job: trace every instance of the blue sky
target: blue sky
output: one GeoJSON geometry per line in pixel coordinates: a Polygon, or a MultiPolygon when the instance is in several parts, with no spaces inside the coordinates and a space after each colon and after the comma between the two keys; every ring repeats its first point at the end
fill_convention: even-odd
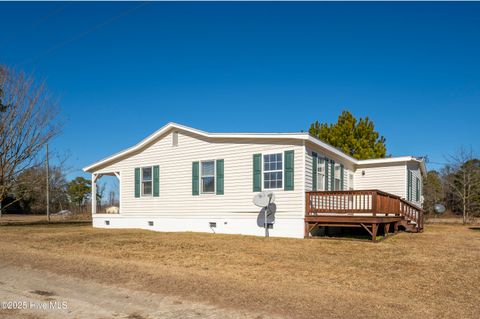
{"type": "Polygon", "coordinates": [[[49,89],[60,98],[65,127],[63,133],[51,144],[55,150],[70,153],[69,165],[75,169],[71,176],[81,174],[82,167],[134,144],[171,120],[207,131],[256,131],[290,132],[306,130],[314,120],[333,122],[343,109],[350,109],[357,117],[369,116],[387,140],[388,152],[394,155],[428,155],[432,162],[444,162],[444,155],[455,152],[460,146],[470,146],[479,152],[480,79],[480,3],[147,3],[48,3],[0,3],[0,62],[46,79],[49,89]]]}

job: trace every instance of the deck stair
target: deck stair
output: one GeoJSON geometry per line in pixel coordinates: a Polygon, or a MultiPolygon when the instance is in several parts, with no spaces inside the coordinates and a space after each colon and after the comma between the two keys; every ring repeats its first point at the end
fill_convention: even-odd
{"type": "Polygon", "coordinates": [[[385,234],[389,234],[392,227],[395,233],[401,226],[405,231],[414,232],[419,232],[423,231],[423,210],[419,207],[395,195],[378,190],[361,190],[355,191],[314,191],[306,193],[305,237],[310,237],[311,230],[316,227],[321,226],[356,227],[363,227],[371,234],[373,242],[377,240],[375,238],[379,226],[383,226],[385,234]]]}

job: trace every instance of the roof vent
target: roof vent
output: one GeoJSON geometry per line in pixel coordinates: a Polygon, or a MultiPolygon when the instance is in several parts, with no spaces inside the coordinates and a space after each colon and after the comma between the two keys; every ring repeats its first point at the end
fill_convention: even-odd
{"type": "Polygon", "coordinates": [[[178,133],[176,130],[174,133],[173,131],[172,138],[172,145],[173,147],[177,147],[178,145],[178,133]]]}

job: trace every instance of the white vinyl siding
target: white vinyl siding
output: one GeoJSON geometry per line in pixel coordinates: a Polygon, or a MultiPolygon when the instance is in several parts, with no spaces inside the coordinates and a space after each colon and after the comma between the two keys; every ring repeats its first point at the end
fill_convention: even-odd
{"type": "Polygon", "coordinates": [[[406,165],[403,163],[397,163],[395,164],[382,164],[382,166],[377,165],[373,166],[374,165],[359,166],[355,172],[355,190],[363,190],[378,189],[401,197],[406,198],[406,165]]]}
{"type": "Polygon", "coordinates": [[[172,147],[171,131],[141,151],[95,171],[97,173],[117,171],[121,176],[122,216],[150,216],[184,218],[208,218],[212,216],[221,216],[237,218],[255,218],[260,210],[253,203],[252,178],[253,174],[252,159],[253,154],[282,153],[286,150],[294,150],[294,168],[295,174],[293,191],[275,190],[277,209],[276,218],[304,218],[304,207],[305,175],[300,173],[304,170],[303,155],[304,149],[302,141],[288,140],[282,141],[267,139],[257,139],[253,142],[249,139],[212,139],[198,138],[195,134],[178,130],[178,146],[172,147]],[[206,153],[211,159],[220,158],[225,160],[224,174],[224,195],[206,194],[202,196],[192,196],[192,161],[203,162],[206,153]],[[148,166],[159,164],[162,168],[160,182],[162,197],[134,198],[134,168],[148,166]]]}

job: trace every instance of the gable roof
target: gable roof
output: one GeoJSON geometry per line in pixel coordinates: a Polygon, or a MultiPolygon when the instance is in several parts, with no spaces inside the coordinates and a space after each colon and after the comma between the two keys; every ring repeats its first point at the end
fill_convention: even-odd
{"type": "Polygon", "coordinates": [[[120,152],[92,164],[82,169],[86,172],[91,172],[100,166],[105,165],[140,150],[167,132],[174,129],[184,131],[207,138],[240,139],[290,139],[308,141],[323,148],[336,155],[354,164],[377,164],[389,162],[400,162],[412,160],[417,158],[411,157],[405,157],[389,158],[370,160],[358,160],[338,149],[312,136],[308,133],[301,132],[291,133],[213,133],[207,132],[179,124],[172,122],[170,122],[135,145],[120,152]]]}

